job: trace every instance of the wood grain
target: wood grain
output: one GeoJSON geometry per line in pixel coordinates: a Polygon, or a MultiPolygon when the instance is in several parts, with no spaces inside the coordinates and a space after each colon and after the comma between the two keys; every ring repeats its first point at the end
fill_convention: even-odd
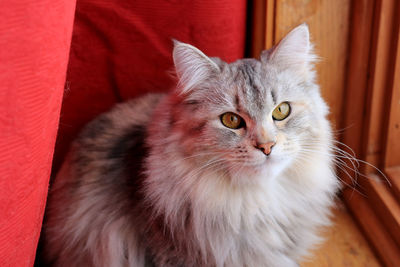
{"type": "MultiPolygon", "coordinates": [[[[374,36],[372,46],[370,67],[371,65],[370,73],[371,77],[370,86],[368,90],[367,107],[365,116],[366,120],[363,147],[367,149],[366,154],[366,161],[379,167],[383,167],[384,157],[384,142],[387,130],[388,116],[390,109],[390,100],[392,88],[395,53],[394,49],[395,41],[393,34],[396,20],[398,16],[395,14],[397,13],[396,6],[398,1],[394,0],[388,0],[384,1],[378,1],[375,10],[375,20],[373,32],[374,36]]],[[[372,172],[373,170],[369,168],[366,172],[372,172]]]]}
{"type": "Polygon", "coordinates": [[[251,2],[253,6],[250,12],[252,15],[251,19],[252,23],[251,28],[251,40],[250,51],[249,55],[254,58],[259,58],[261,52],[272,47],[275,43],[274,37],[275,27],[275,0],[255,0],[251,2]]]}
{"type": "Polygon", "coordinates": [[[281,39],[292,29],[305,21],[309,25],[312,41],[315,46],[316,53],[320,57],[320,61],[317,65],[318,81],[320,85],[322,94],[331,109],[331,113],[330,118],[334,126],[339,126],[341,119],[341,113],[343,105],[343,98],[345,79],[346,61],[348,44],[350,1],[344,0],[339,0],[335,1],[327,0],[310,1],[304,0],[283,0],[275,2],[275,43],[281,39]]]}
{"type": "MultiPolygon", "coordinates": [[[[340,140],[355,150],[356,157],[373,164],[384,170],[394,186],[390,189],[387,184],[360,177],[356,189],[362,191],[366,197],[348,188],[344,190],[343,195],[346,203],[379,257],[386,266],[400,266],[400,89],[400,46],[399,42],[400,28],[400,0],[368,0],[352,1],[340,0],[336,1],[324,0],[266,0],[264,24],[265,22],[264,48],[268,48],[285,36],[291,29],[304,22],[308,23],[317,54],[321,57],[321,61],[316,67],[322,94],[331,108],[330,118],[335,128],[345,128],[340,140]]],[[[360,169],[368,177],[377,170],[363,164],[360,169]]],[[[352,183],[341,172],[340,177],[347,183],[352,183]]],[[[356,171],[348,171],[352,177],[356,177],[356,171]]],[[[329,266],[328,262],[321,263],[317,266],[329,266]]],[[[338,263],[331,266],[344,266],[338,263]]],[[[347,266],[360,266],[352,264],[347,266]]],[[[370,266],[367,261],[365,266],[370,266]]]]}
{"type": "MultiPolygon", "coordinates": [[[[395,166],[400,166],[400,40],[400,35],[399,18],[396,25],[397,31],[393,33],[397,43],[396,50],[393,82],[391,88],[392,94],[391,92],[390,110],[388,126],[388,133],[386,142],[385,161],[385,167],[387,168],[395,166]]],[[[399,6],[397,9],[400,10],[399,6]]]]}
{"type": "MultiPolygon", "coordinates": [[[[351,33],[348,72],[345,98],[344,125],[355,125],[344,133],[343,142],[354,149],[358,157],[383,168],[385,139],[390,109],[390,96],[392,91],[393,69],[395,40],[393,34],[398,19],[396,15],[399,6],[398,1],[393,0],[381,1],[353,1],[351,19],[351,33]]],[[[379,256],[386,266],[400,266],[400,230],[399,219],[400,214],[398,201],[393,196],[389,187],[384,183],[377,182],[369,178],[360,177],[358,189],[362,191],[365,197],[348,189],[344,191],[344,198],[349,208],[357,220],[361,228],[379,256]]],[[[365,167],[360,170],[369,177],[373,177],[372,173],[377,170],[365,167]]]]}
{"type": "Polygon", "coordinates": [[[344,190],[343,195],[344,199],[351,212],[355,218],[362,231],[369,242],[374,245],[373,247],[384,266],[391,267],[396,267],[400,266],[400,249],[391,237],[391,233],[387,231],[385,227],[371,206],[367,198],[356,192],[349,190],[344,190]]]}
{"type": "Polygon", "coordinates": [[[394,241],[400,244],[400,205],[398,205],[397,199],[391,193],[390,188],[386,182],[376,175],[370,174],[368,180],[364,184],[368,193],[368,198],[371,205],[375,209],[375,213],[381,218],[383,224],[386,230],[390,233],[394,241]]]}
{"type": "Polygon", "coordinates": [[[265,0],[255,0],[251,2],[252,6],[251,15],[252,13],[251,20],[251,28],[250,30],[252,34],[252,39],[250,49],[250,56],[254,58],[258,58],[261,52],[261,51],[265,49],[264,45],[265,41],[266,15],[266,4],[265,0]]]}
{"type": "MultiPolygon", "coordinates": [[[[361,137],[363,133],[365,104],[366,92],[368,87],[369,63],[372,34],[371,30],[373,25],[374,5],[373,1],[363,0],[365,1],[354,1],[352,5],[352,9],[350,27],[350,43],[349,47],[346,84],[345,87],[345,105],[342,114],[343,119],[342,124],[342,128],[347,128],[342,138],[342,142],[350,146],[355,152],[358,158],[362,157],[361,137]]],[[[341,176],[346,180],[348,178],[341,176]]]]}
{"type": "Polygon", "coordinates": [[[387,176],[391,183],[391,189],[394,195],[397,199],[400,204],[400,167],[398,164],[397,166],[384,169],[387,176]]]}
{"type": "Polygon", "coordinates": [[[276,3],[275,5],[276,0],[266,0],[266,26],[265,31],[266,29],[265,36],[265,41],[264,45],[265,49],[268,49],[275,45],[277,41],[275,40],[275,36],[276,16],[275,10],[276,6],[276,3]]]}
{"type": "Polygon", "coordinates": [[[342,203],[338,203],[337,207],[333,212],[333,225],[324,231],[325,242],[318,249],[313,252],[312,256],[301,264],[301,267],[326,267],[330,266],[334,267],[338,266],[366,267],[377,267],[381,266],[379,262],[370,248],[367,242],[342,203]]]}

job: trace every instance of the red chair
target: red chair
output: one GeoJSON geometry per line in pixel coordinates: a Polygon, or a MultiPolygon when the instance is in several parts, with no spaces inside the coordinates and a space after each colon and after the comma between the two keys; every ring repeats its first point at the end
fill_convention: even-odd
{"type": "Polygon", "coordinates": [[[210,56],[219,56],[228,61],[243,57],[244,51],[246,19],[246,0],[207,0],[185,1],[145,0],[137,1],[115,0],[78,0],[75,6],[74,0],[5,0],[0,3],[0,205],[0,266],[33,266],[43,217],[52,163],[54,173],[61,163],[70,142],[85,123],[117,102],[149,92],[168,91],[174,84],[168,73],[172,68],[171,50],[172,46],[171,37],[198,47],[210,56]],[[57,146],[55,144],[58,127],[57,146]]]}

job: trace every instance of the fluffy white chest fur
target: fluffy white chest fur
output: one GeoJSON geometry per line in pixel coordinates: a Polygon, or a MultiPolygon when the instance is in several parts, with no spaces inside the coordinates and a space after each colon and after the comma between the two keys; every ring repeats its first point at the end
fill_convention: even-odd
{"type": "Polygon", "coordinates": [[[307,255],[309,248],[321,241],[318,236],[320,227],[329,225],[330,208],[333,204],[338,183],[332,168],[331,158],[323,151],[315,152],[314,156],[299,164],[294,163],[291,167],[274,177],[268,177],[268,173],[255,176],[238,173],[236,179],[241,179],[242,183],[232,184],[232,176],[220,171],[194,168],[189,164],[184,164],[174,156],[171,148],[167,149],[172,158],[165,158],[165,153],[154,153],[149,160],[149,177],[147,190],[160,213],[167,214],[167,223],[176,231],[182,233],[185,229],[185,225],[182,221],[180,209],[188,208],[184,203],[189,200],[193,227],[193,236],[188,237],[187,242],[196,242],[191,246],[199,246],[203,257],[210,259],[211,265],[224,266],[297,266],[297,261],[307,255]]]}

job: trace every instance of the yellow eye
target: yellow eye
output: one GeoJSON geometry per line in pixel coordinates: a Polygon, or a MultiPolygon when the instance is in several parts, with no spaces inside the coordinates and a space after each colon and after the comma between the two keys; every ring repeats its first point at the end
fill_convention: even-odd
{"type": "Polygon", "coordinates": [[[272,115],[273,119],[279,121],[283,120],[289,116],[291,111],[291,108],[288,102],[283,102],[280,104],[273,110],[272,115]]]}
{"type": "Polygon", "coordinates": [[[221,123],[225,126],[232,129],[238,129],[243,127],[244,125],[244,121],[240,116],[236,114],[231,112],[228,112],[221,115],[221,123]]]}

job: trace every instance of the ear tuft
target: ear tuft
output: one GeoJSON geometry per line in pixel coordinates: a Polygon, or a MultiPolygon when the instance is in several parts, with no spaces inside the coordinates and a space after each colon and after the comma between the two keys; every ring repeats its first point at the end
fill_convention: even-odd
{"type": "Polygon", "coordinates": [[[287,68],[297,68],[300,70],[305,68],[309,69],[312,62],[316,61],[316,57],[312,51],[312,46],[309,39],[309,30],[307,24],[303,23],[295,28],[290,32],[279,42],[277,46],[270,51],[264,51],[261,55],[261,60],[264,62],[270,62],[282,69],[287,68]]]}
{"type": "Polygon", "coordinates": [[[174,44],[173,55],[173,59],[177,75],[179,79],[178,87],[182,93],[187,93],[201,83],[205,81],[220,71],[218,65],[198,49],[188,44],[173,40],[174,44]]]}

